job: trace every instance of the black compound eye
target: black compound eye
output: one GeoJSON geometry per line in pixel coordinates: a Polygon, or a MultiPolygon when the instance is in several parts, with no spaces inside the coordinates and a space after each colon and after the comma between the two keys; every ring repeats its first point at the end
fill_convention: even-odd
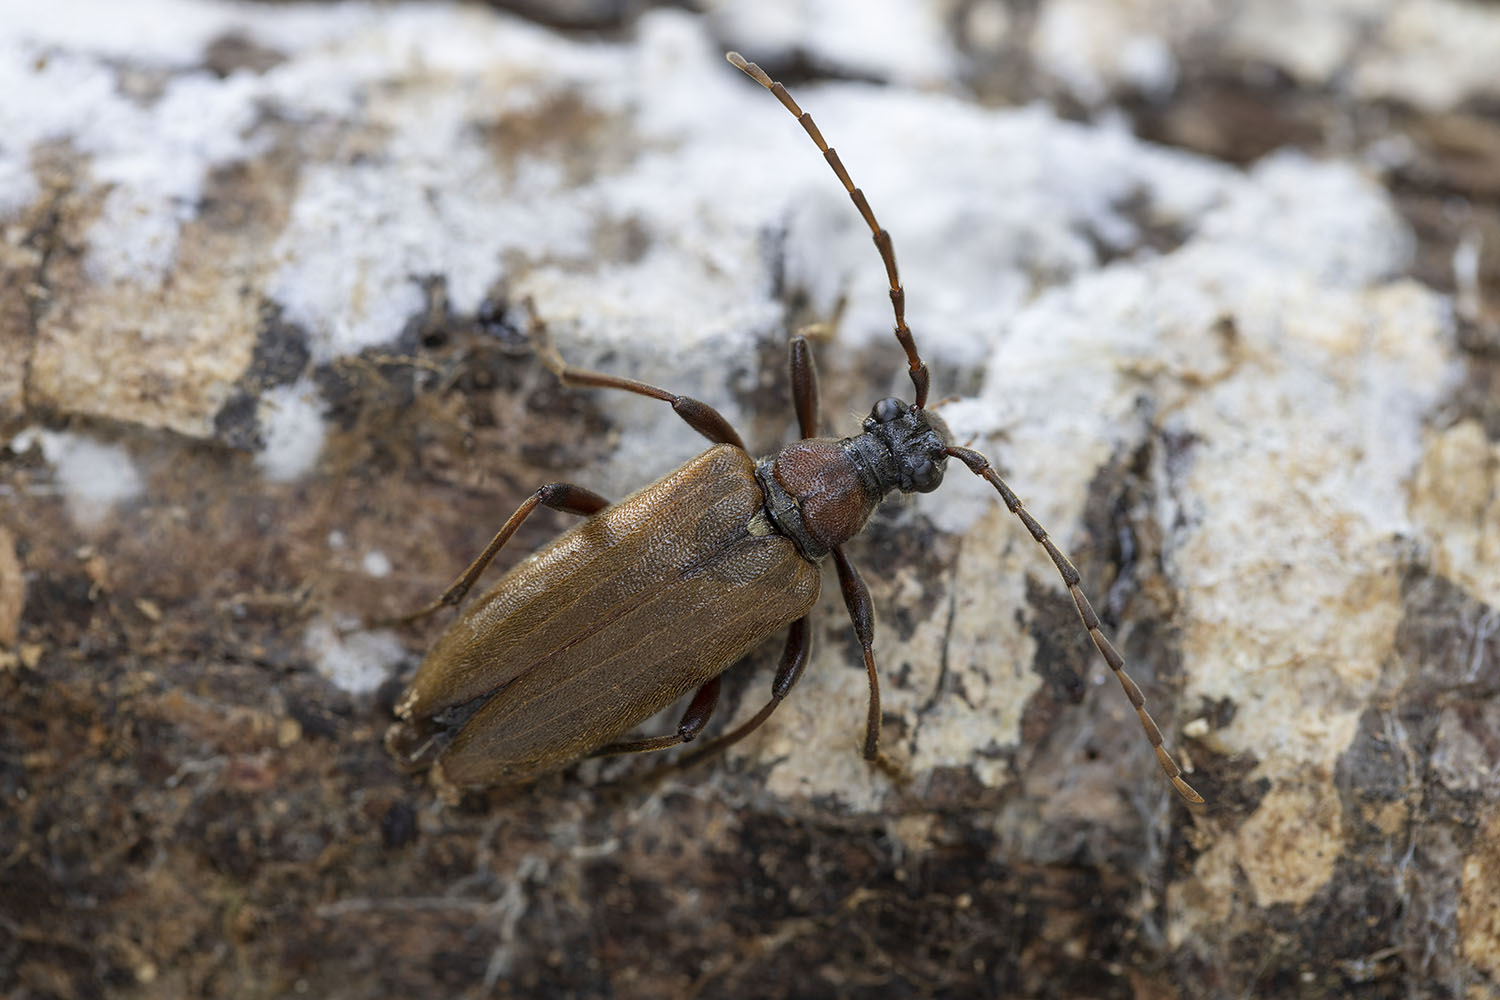
{"type": "Polygon", "coordinates": [[[906,404],[897,397],[888,397],[878,401],[871,410],[871,418],[878,423],[889,423],[899,418],[907,409],[906,404]]]}
{"type": "Polygon", "coordinates": [[[931,460],[923,459],[912,468],[912,478],[914,487],[919,491],[925,492],[934,486],[934,480],[938,473],[936,465],[931,460]]]}
{"type": "Polygon", "coordinates": [[[937,489],[943,481],[946,462],[946,454],[940,452],[927,457],[920,458],[910,467],[911,489],[916,492],[928,493],[937,489]]]}

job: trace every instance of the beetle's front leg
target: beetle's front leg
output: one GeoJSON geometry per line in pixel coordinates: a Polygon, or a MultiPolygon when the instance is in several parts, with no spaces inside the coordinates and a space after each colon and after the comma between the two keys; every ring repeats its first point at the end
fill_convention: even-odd
{"type": "Polygon", "coordinates": [[[818,428],[820,405],[818,380],[814,361],[805,338],[799,335],[792,339],[790,347],[790,366],[793,401],[798,418],[801,437],[805,439],[816,437],[818,428]]]}
{"type": "Polygon", "coordinates": [[[745,451],[743,440],[724,416],[711,406],[694,398],[680,395],[653,385],[620,376],[577,368],[565,362],[550,340],[544,323],[532,308],[532,332],[534,348],[539,359],[567,386],[617,389],[669,403],[681,419],[706,439],[715,444],[730,444],[745,451]]]}
{"type": "Polygon", "coordinates": [[[716,706],[721,688],[721,676],[716,676],[699,688],[680,721],[677,732],[670,735],[608,744],[593,751],[589,756],[601,756],[658,751],[689,742],[695,738],[707,724],[716,706]]]}
{"type": "Polygon", "coordinates": [[[906,782],[910,778],[899,765],[879,748],[880,727],[882,718],[879,683],[873,650],[874,626],[874,610],[868,589],[853,564],[845,555],[841,547],[835,547],[831,552],[840,581],[843,597],[858,640],[861,646],[869,687],[869,695],[863,756],[897,782],[906,782]]]}

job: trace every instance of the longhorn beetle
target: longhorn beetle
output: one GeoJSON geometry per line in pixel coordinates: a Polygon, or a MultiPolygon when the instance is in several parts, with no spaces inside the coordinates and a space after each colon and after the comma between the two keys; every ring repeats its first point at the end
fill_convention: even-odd
{"type": "Polygon", "coordinates": [[[408,767],[432,766],[435,784],[450,794],[462,788],[525,782],[582,756],[657,751],[689,742],[702,732],[716,706],[723,672],[770,634],[787,626],[788,637],[769,701],[747,722],[675,763],[683,767],[742,739],[765,722],[798,680],[810,652],[809,616],[819,594],[821,559],[832,557],[870,683],[863,756],[878,762],[881,715],[870,592],[843,550],[887,493],[933,492],[952,458],[989,482],[1055,564],[1093,642],[1123,687],[1166,776],[1185,800],[1204,801],[1184,779],[1083,591],[1078,572],[982,454],[954,444],[945,423],[926,407],[930,378],[905,319],[905,298],[890,237],[809,115],[759,67],[731,51],[727,60],[775,95],[812,138],[867,224],[887,273],[897,341],[905,353],[915,398],[911,404],[893,396],[875,402],[858,435],[838,439],[818,436],[819,396],[813,360],[802,336],[791,339],[791,386],[801,437],[767,458],[753,459],[729,422],[710,405],[633,379],[568,367],[538,332],[538,352],[566,386],[618,389],[667,402],[686,423],[715,446],[616,505],[582,487],[564,483],[544,484],[521,505],[468,568],[439,599],[402,620],[408,621],[461,601],[523,521],[541,506],[587,518],[511,570],[452,624],[429,652],[401,700],[386,745],[408,767]],[[691,691],[695,691],[675,733],[624,740],[629,730],[691,691]]]}

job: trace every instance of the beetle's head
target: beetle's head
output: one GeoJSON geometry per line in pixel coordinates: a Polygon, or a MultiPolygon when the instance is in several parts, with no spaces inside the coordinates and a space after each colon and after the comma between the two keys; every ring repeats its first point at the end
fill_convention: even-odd
{"type": "Polygon", "coordinates": [[[935,413],[908,403],[896,397],[888,397],[878,401],[863,422],[863,430],[884,443],[892,457],[897,475],[895,486],[903,492],[929,493],[938,488],[942,481],[947,459],[946,448],[952,444],[951,434],[945,423],[935,413]]]}

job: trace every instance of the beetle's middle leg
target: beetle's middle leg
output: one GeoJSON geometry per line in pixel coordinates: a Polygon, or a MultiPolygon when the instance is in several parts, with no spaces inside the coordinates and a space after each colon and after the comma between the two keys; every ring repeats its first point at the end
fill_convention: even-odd
{"type": "Polygon", "coordinates": [[[791,623],[781,663],[773,680],[771,698],[753,717],[738,727],[690,753],[684,755],[662,770],[683,770],[728,748],[748,736],[762,725],[785,698],[800,677],[808,660],[811,644],[810,616],[805,616],[791,623]]]}
{"type": "Polygon", "coordinates": [[[865,759],[875,764],[894,777],[900,777],[899,768],[879,750],[879,738],[882,715],[878,675],[873,652],[874,622],[873,604],[866,584],[840,547],[831,550],[839,578],[843,597],[858,640],[861,645],[869,686],[866,733],[863,754],[865,759]]]}
{"type": "Polygon", "coordinates": [[[629,786],[651,785],[670,774],[682,771],[718,754],[748,736],[762,725],[782,702],[800,677],[809,657],[811,642],[810,616],[805,616],[791,623],[780,665],[773,680],[771,698],[753,717],[733,730],[662,766],[650,770],[624,783],[629,786]]]}
{"type": "Polygon", "coordinates": [[[592,515],[610,505],[607,499],[585,488],[572,484],[557,482],[543,485],[526,500],[504,524],[481,553],[439,598],[409,614],[393,620],[389,624],[409,624],[445,607],[459,604],[501,549],[525,520],[540,506],[582,516],[592,515]]]}

